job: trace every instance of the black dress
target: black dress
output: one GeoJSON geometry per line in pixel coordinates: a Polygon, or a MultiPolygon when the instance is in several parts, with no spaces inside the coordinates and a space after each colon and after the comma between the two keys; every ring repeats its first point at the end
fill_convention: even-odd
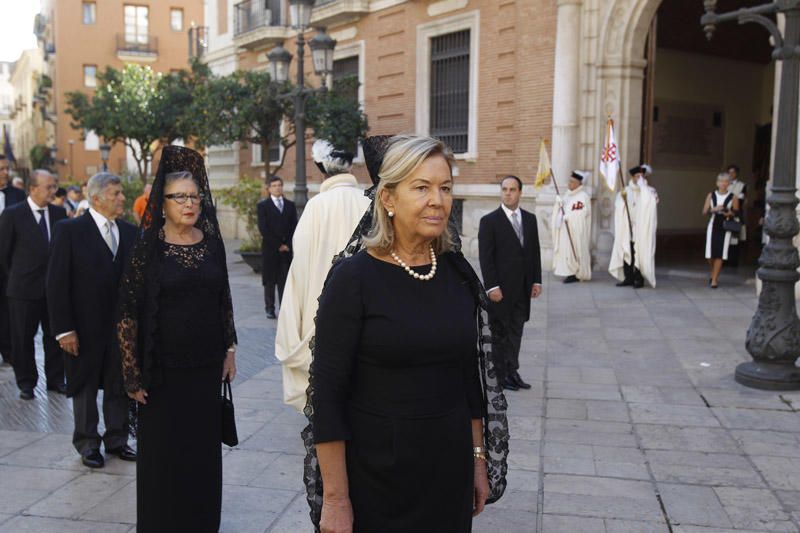
{"type": "Polygon", "coordinates": [[[226,275],[218,256],[219,250],[204,239],[198,244],[186,246],[160,243],[160,269],[155,337],[155,356],[162,380],[148,391],[147,404],[138,408],[137,531],[141,533],[172,532],[214,533],[219,530],[222,492],[220,383],[228,339],[235,338],[230,292],[226,275]]]}
{"type": "MultiPolygon", "coordinates": [[[[730,232],[725,231],[724,227],[725,215],[721,213],[712,213],[707,226],[705,258],[710,259],[720,259],[727,260],[732,236],[730,232]]],[[[710,196],[710,202],[712,207],[716,207],[721,204],[726,210],[730,210],[734,197],[733,193],[721,194],[717,191],[713,191],[710,196]]]]}
{"type": "MultiPolygon", "coordinates": [[[[470,532],[473,506],[473,470],[471,420],[482,417],[482,394],[477,362],[476,303],[467,284],[451,262],[453,254],[442,254],[435,277],[429,281],[415,280],[401,268],[361,252],[334,266],[321,296],[316,327],[314,395],[315,443],[346,440],[346,461],[355,532],[408,532],[413,531],[470,532]]],[[[415,269],[424,274],[430,270],[429,266],[415,269]]]]}

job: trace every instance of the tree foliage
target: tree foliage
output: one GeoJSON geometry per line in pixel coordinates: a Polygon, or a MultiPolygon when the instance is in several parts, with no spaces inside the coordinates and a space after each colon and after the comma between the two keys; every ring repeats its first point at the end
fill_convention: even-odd
{"type": "Polygon", "coordinates": [[[262,184],[260,180],[245,175],[241,177],[234,186],[220,190],[217,194],[218,199],[230,206],[244,219],[248,238],[242,242],[240,249],[244,251],[255,251],[260,250],[260,235],[258,230],[257,205],[261,197],[262,184]]]}
{"type": "Polygon", "coordinates": [[[150,164],[155,154],[162,146],[170,144],[179,139],[189,140],[193,137],[199,125],[187,112],[199,87],[207,82],[210,72],[206,65],[195,61],[189,71],[184,69],[174,73],[162,74],[154,72],[150,67],[131,64],[120,70],[109,67],[98,75],[98,85],[93,97],[79,91],[67,93],[67,112],[72,119],[71,127],[85,131],[92,130],[107,142],[123,144],[130,149],[136,162],[140,180],[146,181],[150,164]]]}

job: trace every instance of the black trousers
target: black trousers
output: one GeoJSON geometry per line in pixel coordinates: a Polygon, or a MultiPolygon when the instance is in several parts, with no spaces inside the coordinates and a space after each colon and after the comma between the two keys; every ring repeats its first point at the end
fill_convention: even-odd
{"type": "Polygon", "coordinates": [[[102,438],[98,432],[99,414],[97,402],[98,389],[100,384],[99,379],[90,379],[84,386],[72,399],[75,426],[73,434],[73,445],[81,455],[87,455],[90,451],[99,450],[101,441],[105,443],[105,450],[113,450],[126,445],[128,438],[128,399],[126,395],[113,393],[110,386],[104,385],[103,404],[103,417],[106,430],[102,438]]]}
{"type": "Polygon", "coordinates": [[[48,387],[54,387],[64,383],[64,364],[63,353],[50,330],[46,299],[28,300],[8,298],[8,308],[10,315],[12,352],[13,365],[17,384],[20,389],[34,389],[38,382],[38,373],[35,358],[34,338],[40,325],[43,332],[43,343],[45,355],[45,373],[48,387]]]}
{"type": "Polygon", "coordinates": [[[490,318],[494,330],[503,334],[493,339],[492,347],[497,365],[498,377],[502,380],[519,370],[519,356],[525,323],[528,319],[527,302],[521,299],[512,304],[510,311],[502,314],[495,313],[490,318]]]}
{"type": "Polygon", "coordinates": [[[12,352],[10,328],[10,316],[8,308],[8,301],[5,295],[5,280],[0,279],[0,356],[2,360],[11,363],[12,361],[12,352]]]}
{"type": "Polygon", "coordinates": [[[265,312],[275,312],[276,303],[275,298],[276,288],[278,295],[277,304],[281,305],[285,284],[287,279],[289,268],[291,264],[291,254],[281,253],[277,271],[275,281],[270,280],[264,282],[264,294],[265,312]]]}

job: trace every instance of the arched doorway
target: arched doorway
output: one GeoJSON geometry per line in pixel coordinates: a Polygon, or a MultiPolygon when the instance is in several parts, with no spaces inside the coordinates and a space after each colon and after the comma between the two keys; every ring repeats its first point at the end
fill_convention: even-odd
{"type": "MultiPolygon", "coordinates": [[[[617,137],[625,167],[634,166],[645,155],[656,170],[652,183],[660,193],[658,264],[702,268],[705,219],[701,213],[704,196],[714,188],[714,175],[729,163],[737,163],[748,186],[747,215],[749,238],[742,264],[754,266],[760,247],[758,218],[763,206],[763,191],[769,172],[770,129],[775,75],[767,35],[757,26],[721,25],[713,41],[707,43],[699,23],[703,4],[695,0],[616,0],[599,9],[589,1],[582,4],[582,17],[597,19],[597,35],[583,34],[585,60],[581,69],[582,86],[589,88],[582,93],[583,120],[580,127],[583,142],[580,158],[584,168],[596,170],[607,115],[616,119],[617,137]],[[648,43],[656,44],[648,55],[648,43]]],[[[595,180],[596,248],[599,264],[606,262],[613,238],[613,194],[595,180]]],[[[752,0],[731,0],[726,10],[755,4],[752,0]]]]}

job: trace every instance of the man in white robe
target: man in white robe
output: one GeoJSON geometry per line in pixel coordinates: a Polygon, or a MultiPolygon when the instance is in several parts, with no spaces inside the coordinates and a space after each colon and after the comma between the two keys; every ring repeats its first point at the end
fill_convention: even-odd
{"type": "Polygon", "coordinates": [[[556,205],[553,211],[551,222],[553,246],[553,270],[555,275],[565,277],[563,283],[571,283],[590,280],[592,271],[590,247],[591,243],[591,198],[585,190],[583,184],[586,175],[578,171],[574,171],[569,179],[567,186],[568,190],[563,198],[557,196],[556,205]]]}
{"type": "Polygon", "coordinates": [[[641,288],[646,280],[654,289],[656,285],[655,268],[655,259],[658,197],[654,188],[649,185],[646,176],[652,174],[652,169],[646,164],[630,169],[631,178],[627,187],[617,195],[615,206],[615,236],[609,268],[609,273],[621,282],[616,285],[641,288]],[[625,198],[627,198],[627,210],[625,204],[625,198]],[[630,223],[628,216],[630,211],[630,223]]]}
{"type": "Polygon", "coordinates": [[[294,259],[289,271],[277,326],[275,345],[277,359],[281,361],[283,368],[284,402],[301,411],[305,407],[311,357],[310,342],[315,333],[314,320],[317,312],[319,296],[335,255],[344,249],[350,237],[370,204],[369,200],[353,175],[349,174],[353,155],[335,148],[327,141],[317,140],[312,148],[313,159],[325,176],[319,194],[309,200],[296,227],[293,242],[294,259]]]}

